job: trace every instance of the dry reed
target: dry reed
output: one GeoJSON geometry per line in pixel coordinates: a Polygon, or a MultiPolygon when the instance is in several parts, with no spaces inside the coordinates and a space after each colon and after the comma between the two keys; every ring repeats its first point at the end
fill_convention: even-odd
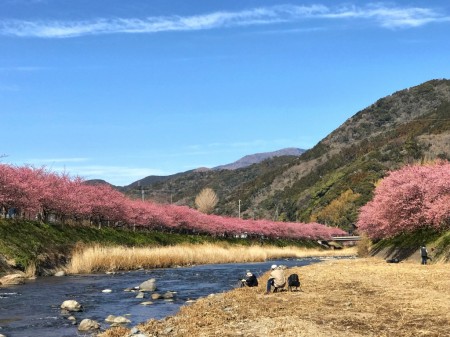
{"type": "Polygon", "coordinates": [[[37,272],[36,262],[33,261],[27,266],[24,273],[26,278],[34,278],[36,276],[37,272]]]}
{"type": "Polygon", "coordinates": [[[184,245],[163,247],[141,248],[117,247],[104,247],[100,246],[84,247],[76,249],[66,270],[69,273],[75,274],[80,273],[89,273],[99,271],[130,270],[141,268],[159,268],[186,265],[221,263],[252,262],[261,262],[271,259],[286,258],[290,257],[295,258],[315,256],[355,255],[355,249],[348,249],[336,251],[330,250],[314,250],[295,247],[253,246],[238,246],[206,244],[200,245],[184,245]]]}

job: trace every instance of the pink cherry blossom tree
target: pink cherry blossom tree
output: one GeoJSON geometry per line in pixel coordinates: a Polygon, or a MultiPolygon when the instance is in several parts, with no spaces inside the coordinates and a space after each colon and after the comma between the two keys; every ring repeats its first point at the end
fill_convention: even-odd
{"type": "Polygon", "coordinates": [[[445,161],[439,161],[432,164],[420,166],[420,165],[407,166],[397,171],[390,172],[388,176],[381,181],[375,190],[373,199],[361,208],[357,225],[360,230],[367,233],[370,237],[375,239],[389,237],[423,228],[429,227],[439,230],[447,229],[450,224],[450,163],[445,161]]]}

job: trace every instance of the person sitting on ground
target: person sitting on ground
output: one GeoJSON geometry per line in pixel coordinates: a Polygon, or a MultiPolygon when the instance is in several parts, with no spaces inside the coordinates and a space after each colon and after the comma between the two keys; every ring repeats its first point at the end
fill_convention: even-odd
{"type": "Polygon", "coordinates": [[[242,284],[243,287],[247,286],[248,287],[254,287],[258,286],[258,281],[256,276],[252,273],[248,271],[246,274],[246,278],[241,280],[242,284]]]}
{"type": "Polygon", "coordinates": [[[284,270],[280,268],[276,265],[272,265],[271,268],[271,272],[268,281],[267,280],[266,294],[270,294],[272,286],[274,287],[274,293],[275,291],[276,293],[279,288],[284,288],[284,287],[286,283],[286,279],[285,275],[284,270]]]}

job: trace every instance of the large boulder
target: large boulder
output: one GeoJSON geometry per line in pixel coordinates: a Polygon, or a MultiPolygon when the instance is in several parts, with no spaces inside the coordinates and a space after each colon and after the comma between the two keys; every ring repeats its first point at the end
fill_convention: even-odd
{"type": "Polygon", "coordinates": [[[75,312],[84,310],[82,308],[82,307],[77,301],[73,300],[65,300],[61,305],[61,309],[66,310],[70,312],[75,312]]]}
{"type": "Polygon", "coordinates": [[[155,291],[156,289],[156,280],[153,278],[144,282],[139,285],[139,290],[142,291],[155,291]]]}
{"type": "Polygon", "coordinates": [[[100,324],[94,320],[88,319],[83,319],[80,323],[78,327],[79,332],[80,331],[83,331],[96,330],[100,328],[100,324]]]}

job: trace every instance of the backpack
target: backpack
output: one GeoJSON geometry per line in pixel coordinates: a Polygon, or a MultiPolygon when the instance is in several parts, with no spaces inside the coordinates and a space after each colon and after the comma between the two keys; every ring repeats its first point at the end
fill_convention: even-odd
{"type": "Polygon", "coordinates": [[[288,278],[288,286],[291,287],[299,287],[300,285],[300,283],[299,278],[297,274],[291,274],[288,278]]]}

